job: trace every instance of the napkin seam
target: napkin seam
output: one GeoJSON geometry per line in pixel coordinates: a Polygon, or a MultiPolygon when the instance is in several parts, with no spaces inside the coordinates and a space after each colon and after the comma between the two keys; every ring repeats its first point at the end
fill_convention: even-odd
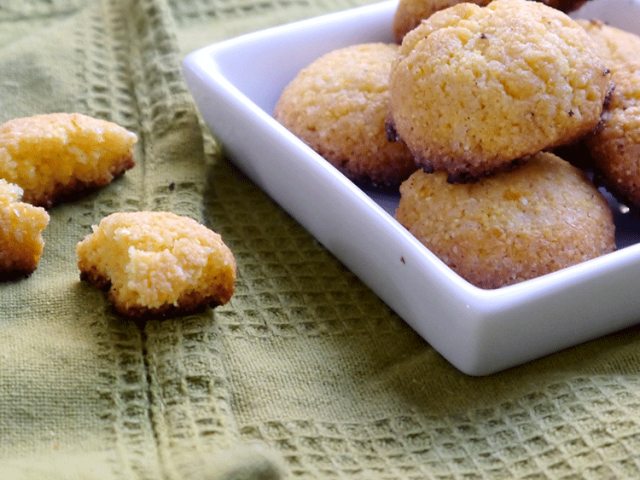
{"type": "MultiPolygon", "coordinates": [[[[143,153],[139,173],[143,183],[139,185],[140,205],[144,210],[167,210],[191,217],[200,222],[204,222],[203,196],[206,190],[207,172],[212,167],[205,162],[205,146],[199,117],[183,77],[173,18],[166,0],[124,0],[121,13],[126,17],[128,31],[133,93],[139,118],[139,147],[143,153]]],[[[229,448],[239,441],[235,417],[228,404],[225,372],[221,359],[212,357],[222,355],[220,342],[212,313],[208,310],[197,315],[175,319],[155,319],[137,323],[146,378],[147,414],[156,448],[160,472],[164,479],[191,479],[195,470],[208,468],[206,457],[220,449],[229,448]],[[215,365],[206,365],[194,371],[189,365],[198,355],[186,349],[205,349],[215,365]],[[214,411],[202,417],[196,402],[203,402],[214,411]],[[178,437],[181,443],[194,446],[191,452],[178,447],[178,437]],[[206,397],[200,397],[197,388],[211,389],[206,397]],[[167,386],[175,383],[179,397],[172,397],[174,391],[167,386]],[[194,331],[204,336],[199,340],[191,340],[194,331]],[[176,419],[183,413],[188,420],[182,423],[176,419]],[[177,370],[156,368],[168,364],[177,370]],[[207,427],[210,420],[217,426],[207,427]]]]}
{"type": "MultiPolygon", "coordinates": [[[[148,181],[151,176],[155,179],[161,177],[154,168],[161,166],[164,152],[156,150],[155,145],[171,128],[180,131],[190,128],[198,132],[197,118],[188,99],[188,90],[181,80],[179,65],[176,61],[178,51],[170,23],[171,15],[163,0],[127,0],[122,3],[123,7],[121,13],[126,19],[130,38],[137,40],[129,44],[133,93],[138,111],[140,148],[143,152],[144,161],[138,164],[142,181],[139,191],[141,209],[158,210],[157,195],[168,194],[180,204],[197,199],[188,195],[182,200],[184,188],[171,188],[171,179],[162,175],[164,181],[148,181]],[[158,183],[165,183],[168,189],[158,193],[158,183]],[[196,122],[194,129],[193,118],[196,122]]],[[[152,375],[153,364],[149,336],[145,322],[137,322],[140,338],[146,386],[147,415],[156,449],[159,469],[163,479],[182,478],[171,459],[166,457],[166,450],[161,429],[165,421],[162,417],[163,409],[157,403],[164,404],[161,387],[153,382],[159,380],[152,375]]],[[[190,215],[200,222],[201,218],[197,208],[189,208],[190,215]]],[[[175,200],[161,209],[175,211],[175,200]]]]}

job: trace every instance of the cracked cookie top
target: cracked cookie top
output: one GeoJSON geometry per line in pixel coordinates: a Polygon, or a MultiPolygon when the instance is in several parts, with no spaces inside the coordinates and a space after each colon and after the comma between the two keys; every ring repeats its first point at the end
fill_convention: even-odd
{"type": "Polygon", "coordinates": [[[565,14],[541,3],[524,0],[496,0],[484,7],[465,2],[434,14],[405,36],[390,75],[390,122],[398,137],[406,143],[420,165],[428,171],[445,170],[453,181],[478,177],[503,168],[515,159],[552,147],[571,143],[597,126],[610,85],[609,71],[593,41],[583,28],[565,14]]]}

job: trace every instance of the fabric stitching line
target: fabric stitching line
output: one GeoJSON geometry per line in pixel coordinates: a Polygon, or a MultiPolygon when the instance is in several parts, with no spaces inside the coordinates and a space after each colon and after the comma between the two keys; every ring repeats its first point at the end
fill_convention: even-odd
{"type": "MultiPolygon", "coordinates": [[[[137,128],[139,148],[143,153],[143,162],[137,161],[136,165],[143,183],[138,190],[139,198],[138,202],[142,209],[148,209],[150,196],[149,190],[146,186],[144,180],[147,176],[147,158],[150,146],[148,141],[152,131],[150,115],[145,105],[140,103],[140,99],[144,97],[146,92],[139,90],[147,87],[144,74],[136,79],[134,71],[144,72],[146,68],[139,54],[141,40],[139,32],[135,24],[135,15],[142,7],[139,2],[132,2],[116,0],[105,0],[106,8],[111,12],[112,16],[119,16],[126,29],[125,41],[130,40],[128,44],[122,46],[124,57],[128,59],[128,75],[131,80],[132,95],[134,104],[134,109],[137,113],[138,121],[137,128]]],[[[136,326],[140,339],[140,353],[144,370],[145,389],[144,394],[146,398],[146,414],[154,440],[156,446],[155,453],[160,474],[165,480],[170,478],[160,454],[158,438],[152,409],[153,401],[151,389],[151,377],[148,347],[148,338],[143,324],[137,322],[136,326]]]]}
{"type": "MultiPolygon", "coordinates": [[[[136,104],[128,108],[130,102],[136,103],[134,98],[122,97],[132,86],[126,79],[130,79],[128,56],[126,52],[127,38],[122,29],[124,16],[116,1],[101,1],[79,13],[75,35],[75,54],[85,67],[76,73],[78,85],[86,89],[81,99],[87,99],[80,108],[90,115],[119,123],[128,128],[135,128],[130,122],[138,116],[136,104]],[[95,101],[96,90],[100,92],[100,97],[109,99],[106,105],[95,101]],[[118,101],[125,106],[114,112],[113,104],[118,101]],[[113,77],[113,71],[127,71],[123,76],[113,77]],[[110,63],[115,63],[118,68],[110,68],[110,63]]],[[[148,428],[140,419],[148,415],[147,401],[148,385],[147,370],[144,364],[143,339],[136,324],[127,323],[120,325],[102,326],[110,332],[106,338],[101,338],[105,359],[110,359],[115,371],[108,370],[101,374],[107,382],[101,390],[101,396],[110,406],[103,414],[105,418],[110,418],[113,423],[108,433],[115,441],[118,461],[113,464],[114,473],[124,470],[130,475],[138,474],[139,478],[151,480],[157,478],[145,457],[137,454],[141,450],[136,448],[145,434],[153,431],[150,421],[148,428]]],[[[88,226],[93,223],[89,217],[101,217],[120,205],[107,199],[105,202],[91,202],[92,215],[87,216],[88,226]]]]}
{"type": "MultiPolygon", "coordinates": [[[[183,80],[178,59],[177,41],[172,35],[171,25],[167,24],[171,19],[169,11],[163,0],[133,0],[125,3],[122,14],[127,15],[129,36],[135,40],[130,47],[129,59],[137,64],[130,71],[140,73],[138,78],[133,82],[136,89],[134,93],[140,114],[140,136],[144,146],[145,157],[143,178],[147,178],[153,167],[153,139],[161,136],[176,124],[184,125],[184,114],[188,111],[194,115],[187,120],[194,120],[188,127],[196,129],[201,135],[197,115],[183,80]]],[[[180,477],[179,466],[170,455],[164,458],[163,447],[163,439],[158,429],[166,420],[163,413],[163,406],[156,404],[164,402],[164,398],[154,398],[153,383],[155,381],[152,369],[150,340],[147,325],[139,324],[141,336],[147,384],[148,413],[157,447],[158,462],[162,471],[162,475],[165,479],[180,477]]],[[[140,190],[142,199],[141,203],[148,209],[153,209],[154,188],[146,182],[140,190]]],[[[171,192],[179,202],[193,203],[193,198],[188,196],[180,197],[177,187],[171,192]]]]}
{"type": "MultiPolygon", "coordinates": [[[[147,414],[156,446],[157,461],[163,478],[168,480],[172,476],[163,460],[160,450],[160,440],[156,426],[156,420],[154,416],[153,404],[154,400],[151,388],[152,377],[148,346],[149,340],[144,324],[139,323],[138,328],[141,337],[142,353],[146,379],[147,414]]],[[[136,40],[129,45],[129,58],[132,63],[137,62],[136,66],[131,66],[130,71],[133,76],[135,72],[146,72],[147,67],[142,60],[143,56],[144,45],[139,45],[143,40],[135,22],[137,17],[148,2],[123,1],[120,14],[127,18],[128,37],[136,40]]],[[[147,92],[141,92],[139,88],[148,88],[146,81],[146,75],[142,75],[133,81],[135,98],[139,115],[139,142],[141,142],[145,160],[138,168],[142,168],[141,179],[147,179],[147,165],[146,161],[150,146],[148,141],[152,135],[153,126],[152,117],[149,111],[149,106],[144,102],[140,102],[147,92]]],[[[139,191],[141,197],[140,204],[146,209],[149,203],[150,193],[145,181],[139,191]]]]}
{"type": "Polygon", "coordinates": [[[157,419],[156,429],[163,430],[161,454],[166,453],[166,467],[171,470],[173,476],[191,478],[188,472],[197,470],[207,456],[212,453],[211,447],[226,448],[236,444],[239,438],[238,429],[234,418],[229,409],[229,393],[226,383],[223,363],[214,361],[211,351],[215,350],[219,357],[223,348],[218,338],[217,327],[202,316],[191,316],[169,320],[153,321],[146,326],[151,333],[148,337],[154,348],[149,348],[149,353],[157,358],[151,381],[152,393],[159,398],[153,405],[157,419]],[[180,438],[180,447],[176,449],[167,448],[175,438],[180,438]],[[188,455],[183,455],[186,449],[188,455]]]}

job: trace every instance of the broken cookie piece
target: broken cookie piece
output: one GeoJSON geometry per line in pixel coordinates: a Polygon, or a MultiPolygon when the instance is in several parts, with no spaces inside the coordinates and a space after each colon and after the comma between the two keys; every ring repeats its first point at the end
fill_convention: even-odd
{"type": "Polygon", "coordinates": [[[44,242],[41,232],[46,228],[49,222],[49,215],[43,208],[34,206],[20,201],[23,192],[21,188],[0,178],[0,279],[5,280],[30,275],[36,268],[43,250],[44,242]]]}
{"type": "Polygon", "coordinates": [[[237,269],[234,256],[218,234],[190,218],[167,212],[130,212],[111,214],[103,219],[93,232],[77,245],[78,266],[83,280],[109,292],[109,298],[119,313],[129,317],[141,317],[149,315],[174,315],[191,313],[207,305],[214,306],[225,304],[233,295],[237,269]]]}
{"type": "Polygon", "coordinates": [[[69,198],[75,198],[86,192],[106,185],[135,165],[133,157],[133,146],[137,139],[135,134],[114,123],[75,113],[55,113],[15,119],[0,125],[0,177],[20,186],[24,192],[23,201],[47,208],[69,198]]]}

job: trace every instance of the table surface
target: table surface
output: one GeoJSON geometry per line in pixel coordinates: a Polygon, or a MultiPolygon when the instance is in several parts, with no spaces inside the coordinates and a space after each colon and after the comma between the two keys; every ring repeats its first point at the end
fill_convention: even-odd
{"type": "Polygon", "coordinates": [[[182,76],[181,59],[191,50],[250,31],[365,4],[357,0],[203,0],[184,2],[168,0],[68,0],[0,1],[0,122],[41,113],[74,111],[116,122],[137,133],[136,166],[110,185],[84,198],[49,209],[51,220],[44,234],[45,248],[37,270],[27,278],[0,284],[0,479],[185,479],[280,478],[575,479],[640,477],[640,421],[636,418],[640,402],[640,328],[634,327],[494,375],[478,378],[464,375],[447,362],[334,257],[225,158],[223,149],[202,123],[182,76]],[[117,316],[102,293],[79,280],[74,247],[105,216],[116,211],[166,210],[197,219],[222,235],[238,262],[237,290],[229,304],[185,317],[133,321],[117,316]]]}

